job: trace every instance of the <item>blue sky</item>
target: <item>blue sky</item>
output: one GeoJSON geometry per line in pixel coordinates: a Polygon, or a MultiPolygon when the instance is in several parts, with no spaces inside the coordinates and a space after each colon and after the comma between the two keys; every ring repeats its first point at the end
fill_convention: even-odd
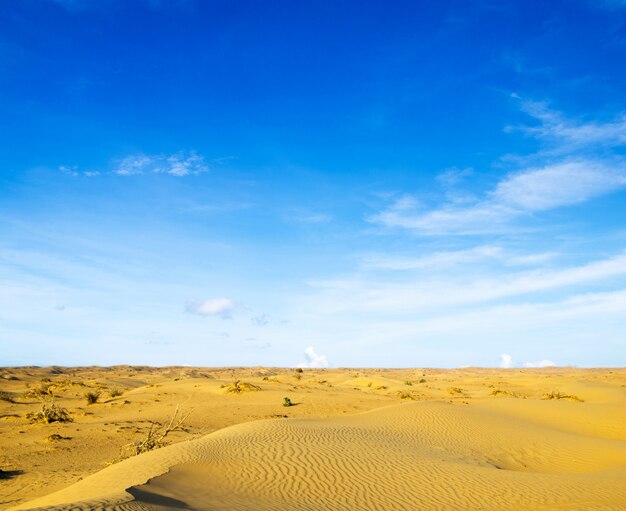
{"type": "Polygon", "coordinates": [[[176,0],[26,0],[1,2],[0,25],[0,364],[137,364],[444,367],[472,365],[519,367],[541,365],[624,366],[626,360],[626,5],[621,1],[343,2],[244,2],[176,0]]]}

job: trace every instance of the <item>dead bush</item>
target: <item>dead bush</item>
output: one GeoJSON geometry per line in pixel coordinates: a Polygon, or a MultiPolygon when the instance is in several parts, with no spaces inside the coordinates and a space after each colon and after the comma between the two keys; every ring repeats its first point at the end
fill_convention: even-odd
{"type": "Polygon", "coordinates": [[[73,420],[70,414],[66,409],[56,405],[53,401],[42,403],[42,408],[39,412],[28,414],[27,417],[31,423],[47,423],[45,424],[56,422],[72,422],[73,420]]]}
{"type": "Polygon", "coordinates": [[[124,458],[137,455],[163,447],[165,439],[171,432],[176,431],[183,430],[183,423],[189,416],[191,412],[184,415],[180,414],[179,406],[177,406],[173,415],[169,422],[165,425],[161,425],[156,423],[152,423],[150,429],[145,437],[141,440],[133,442],[125,446],[122,457],[124,458]]]}

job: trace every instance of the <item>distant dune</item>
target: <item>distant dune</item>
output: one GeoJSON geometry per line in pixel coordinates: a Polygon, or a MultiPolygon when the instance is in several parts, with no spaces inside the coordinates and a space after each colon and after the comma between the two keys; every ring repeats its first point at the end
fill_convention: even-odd
{"type": "MultiPolygon", "coordinates": [[[[253,369],[125,368],[60,370],[50,382],[73,379],[89,388],[127,387],[121,395],[79,408],[87,414],[77,416],[79,393],[73,397],[66,386],[57,399],[77,419],[63,424],[27,424],[20,416],[2,421],[3,470],[13,475],[2,482],[3,500],[13,508],[164,510],[168,509],[231,510],[626,510],[626,370],[561,369],[513,370],[466,369],[460,370],[324,370],[253,369]],[[175,403],[193,410],[187,432],[177,432],[171,445],[113,463],[72,484],[47,489],[40,474],[54,471],[62,453],[70,460],[86,455],[85,442],[94,452],[109,442],[118,453],[128,438],[145,438],[146,428],[129,431],[123,425],[139,425],[160,410],[163,425],[175,403]],[[54,430],[67,439],[43,446],[41,436],[54,430]],[[16,439],[15,451],[22,449],[22,468],[19,456],[11,458],[12,445],[5,434],[16,439]],[[283,396],[290,396],[296,406],[282,407],[283,396]]],[[[4,381],[15,389],[28,381],[31,388],[48,368],[3,370],[4,381]]],[[[4,402],[3,410],[35,405],[4,402]]],[[[65,465],[55,469],[61,473],[72,470],[65,465]]]]}

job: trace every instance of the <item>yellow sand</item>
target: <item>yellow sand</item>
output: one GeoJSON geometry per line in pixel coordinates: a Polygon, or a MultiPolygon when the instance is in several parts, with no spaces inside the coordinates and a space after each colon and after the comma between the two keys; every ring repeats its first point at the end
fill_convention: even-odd
{"type": "MultiPolygon", "coordinates": [[[[236,369],[201,370],[211,375],[175,376],[190,369],[135,370],[133,378],[160,382],[137,387],[116,399],[141,401],[107,407],[107,403],[92,405],[100,431],[99,437],[89,414],[69,425],[3,425],[3,433],[19,428],[18,436],[82,427],[90,431],[94,451],[123,411],[128,422],[149,410],[170,412],[175,401],[194,409],[191,433],[178,433],[172,445],[115,463],[58,491],[19,504],[15,510],[40,507],[96,509],[303,510],[626,510],[626,370],[558,369],[530,370],[358,370],[306,371],[300,376],[292,370],[236,369]],[[232,394],[222,388],[238,379],[260,387],[260,391],[232,394]],[[210,417],[231,425],[202,436],[195,429],[210,417]],[[297,406],[282,408],[282,396],[288,395],[297,406]]],[[[39,468],[35,466],[0,483],[20,495],[18,480],[39,468]]],[[[64,449],[69,460],[82,450],[70,439],[64,449]]],[[[49,470],[44,455],[38,458],[24,448],[24,467],[32,457],[49,470]]],[[[115,378],[86,369],[72,376],[101,376],[104,382],[115,378]]],[[[114,370],[119,385],[129,367],[114,370]]],[[[11,448],[1,436],[3,453],[11,448]]]]}

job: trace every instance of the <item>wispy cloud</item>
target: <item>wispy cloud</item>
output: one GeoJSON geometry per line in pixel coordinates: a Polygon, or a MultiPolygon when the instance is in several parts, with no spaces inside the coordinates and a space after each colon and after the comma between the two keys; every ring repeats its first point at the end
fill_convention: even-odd
{"type": "Polygon", "coordinates": [[[311,281],[310,285],[323,293],[318,304],[319,310],[328,313],[335,313],[349,310],[362,312],[391,313],[404,313],[412,311],[422,311],[434,308],[477,304],[534,293],[545,292],[581,285],[597,284],[608,279],[626,275],[626,251],[610,258],[593,261],[583,265],[557,269],[538,269],[529,271],[505,273],[500,275],[490,274],[478,277],[464,277],[458,274],[452,279],[446,274],[428,276],[418,275],[413,278],[400,281],[379,280],[375,277],[361,276],[357,278],[323,281],[311,281]]]}
{"type": "Polygon", "coordinates": [[[209,171],[210,169],[203,156],[193,151],[182,151],[172,154],[165,154],[149,155],[140,153],[125,156],[112,162],[108,170],[82,170],[76,165],[58,165],[58,170],[64,174],[76,177],[82,176],[87,177],[95,177],[110,174],[121,176],[131,176],[153,174],[163,174],[178,177],[201,174],[209,171]]]}
{"type": "Polygon", "coordinates": [[[202,301],[192,300],[188,301],[185,306],[185,311],[196,315],[205,316],[215,316],[224,319],[230,319],[236,307],[235,301],[227,298],[214,298],[202,301]]]}
{"type": "Polygon", "coordinates": [[[466,249],[451,251],[440,251],[417,257],[412,257],[382,254],[375,254],[364,257],[363,262],[363,268],[370,270],[374,269],[389,270],[427,270],[449,268],[454,266],[485,262],[499,262],[506,266],[522,266],[533,265],[544,262],[554,258],[558,255],[554,252],[546,252],[518,254],[497,245],[482,245],[466,249]]]}
{"type": "Polygon", "coordinates": [[[181,152],[169,155],[151,155],[139,154],[127,156],[118,161],[113,171],[117,175],[128,176],[142,174],[166,174],[179,177],[207,172],[209,168],[202,156],[193,151],[181,152]]]}
{"type": "MultiPolygon", "coordinates": [[[[545,103],[524,102],[522,108],[539,122],[539,126],[526,126],[514,128],[536,138],[546,144],[545,148],[525,158],[518,158],[533,164],[507,173],[495,186],[477,198],[471,194],[461,195],[463,200],[457,200],[458,193],[434,209],[427,208],[414,197],[407,195],[400,196],[379,212],[368,217],[369,222],[391,228],[404,228],[423,235],[473,235],[509,231],[515,222],[544,211],[578,204],[626,188],[626,161],[618,154],[611,154],[611,150],[626,144],[626,116],[607,123],[584,123],[568,120],[560,113],[550,110],[545,103]]],[[[439,179],[445,186],[458,183],[459,172],[444,172],[439,179]]]]}

